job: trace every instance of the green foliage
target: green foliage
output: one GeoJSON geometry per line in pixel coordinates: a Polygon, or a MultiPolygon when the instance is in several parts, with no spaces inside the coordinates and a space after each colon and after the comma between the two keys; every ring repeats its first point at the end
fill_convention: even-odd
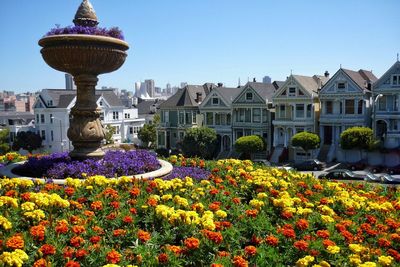
{"type": "Polygon", "coordinates": [[[23,149],[28,151],[32,154],[32,151],[41,147],[42,145],[42,138],[39,134],[29,131],[27,132],[18,132],[18,133],[13,143],[12,148],[12,149],[17,151],[22,148],[23,149]]]}
{"type": "Polygon", "coordinates": [[[107,125],[105,128],[106,132],[105,130],[105,138],[106,144],[113,144],[114,142],[113,138],[112,137],[116,132],[116,131],[115,127],[111,126],[112,125],[107,125]]]}
{"type": "Polygon", "coordinates": [[[148,147],[155,148],[157,139],[157,134],[156,130],[158,125],[160,121],[160,117],[157,113],[155,116],[154,114],[153,122],[149,124],[144,124],[144,126],[139,130],[138,134],[138,138],[148,147]]]}
{"type": "Polygon", "coordinates": [[[197,128],[190,128],[186,130],[185,135],[183,139],[181,144],[183,153],[189,157],[195,157],[195,156],[207,159],[209,159],[212,157],[217,141],[217,136],[215,130],[207,127],[199,127],[197,128]]]}
{"type": "Polygon", "coordinates": [[[10,150],[9,141],[9,129],[5,128],[0,130],[0,154],[4,154],[8,152],[10,150]]]}
{"type": "Polygon", "coordinates": [[[375,140],[374,138],[372,129],[371,129],[367,127],[352,127],[342,132],[340,136],[340,142],[342,149],[368,149],[374,146],[375,146],[375,140]]]}
{"type": "Polygon", "coordinates": [[[309,150],[318,148],[320,145],[320,138],[317,134],[308,132],[301,132],[296,134],[292,137],[291,142],[292,146],[299,147],[300,147],[305,151],[307,152],[309,150]]]}
{"type": "Polygon", "coordinates": [[[244,136],[237,139],[234,145],[236,150],[239,152],[244,154],[246,158],[250,158],[250,154],[262,151],[265,149],[265,143],[262,137],[261,137],[257,135],[252,135],[248,136],[244,136]]]}

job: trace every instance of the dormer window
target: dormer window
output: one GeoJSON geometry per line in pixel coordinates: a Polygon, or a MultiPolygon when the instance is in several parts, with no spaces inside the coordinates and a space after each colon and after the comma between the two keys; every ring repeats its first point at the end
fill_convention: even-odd
{"type": "Polygon", "coordinates": [[[48,100],[47,103],[48,106],[53,106],[53,101],[52,100],[48,100]]]}
{"type": "Polygon", "coordinates": [[[397,86],[395,85],[400,85],[400,75],[392,75],[392,85],[397,86]]]}
{"type": "Polygon", "coordinates": [[[213,97],[212,100],[212,105],[219,105],[219,98],[215,97],[213,97]]]}
{"type": "Polygon", "coordinates": [[[246,95],[246,101],[252,101],[253,99],[253,93],[251,92],[247,92],[246,95]]]}
{"type": "Polygon", "coordinates": [[[344,90],[346,87],[346,83],[344,82],[338,82],[337,85],[337,89],[340,90],[344,90]]]}
{"type": "Polygon", "coordinates": [[[296,94],[296,88],[294,87],[290,87],[289,90],[289,96],[295,96],[296,94]]]}
{"type": "Polygon", "coordinates": [[[99,103],[99,106],[103,106],[103,102],[101,100],[99,103]]]}

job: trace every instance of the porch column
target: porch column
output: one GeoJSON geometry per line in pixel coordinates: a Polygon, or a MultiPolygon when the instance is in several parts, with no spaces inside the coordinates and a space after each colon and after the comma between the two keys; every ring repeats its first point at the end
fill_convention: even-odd
{"type": "Polygon", "coordinates": [[[287,147],[288,141],[288,134],[286,126],[284,129],[284,147],[287,147]]]}
{"type": "Polygon", "coordinates": [[[277,145],[278,132],[278,128],[276,128],[274,132],[273,141],[273,147],[276,147],[277,145]]]}
{"type": "Polygon", "coordinates": [[[324,138],[324,126],[320,125],[320,133],[321,145],[323,145],[325,141],[324,138]]]}

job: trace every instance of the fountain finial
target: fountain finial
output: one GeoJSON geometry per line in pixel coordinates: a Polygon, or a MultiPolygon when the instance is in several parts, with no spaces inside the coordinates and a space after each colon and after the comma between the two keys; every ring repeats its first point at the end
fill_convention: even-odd
{"type": "Polygon", "coordinates": [[[76,26],[85,26],[94,27],[98,25],[97,17],[92,5],[89,1],[90,0],[83,0],[76,13],[73,22],[76,26]]]}

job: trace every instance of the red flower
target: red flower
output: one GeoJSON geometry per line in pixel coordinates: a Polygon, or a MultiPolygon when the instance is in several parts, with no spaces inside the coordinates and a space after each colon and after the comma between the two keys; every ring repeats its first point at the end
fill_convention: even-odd
{"type": "Polygon", "coordinates": [[[307,250],[309,245],[306,241],[302,240],[294,242],[294,247],[299,250],[301,251],[305,251],[307,250]]]}
{"type": "Polygon", "coordinates": [[[129,216],[125,216],[123,219],[123,222],[126,223],[132,223],[133,222],[133,218],[129,216]]]}
{"type": "Polygon", "coordinates": [[[112,201],[111,203],[110,201],[110,206],[111,206],[115,209],[119,209],[120,205],[121,204],[117,201],[112,201]]]}
{"type": "Polygon", "coordinates": [[[101,201],[96,201],[92,202],[90,206],[91,206],[91,209],[95,211],[99,211],[103,209],[103,206],[101,201]]]}
{"type": "Polygon", "coordinates": [[[320,252],[314,249],[311,249],[309,252],[310,255],[314,257],[318,256],[320,253],[320,252]]]}
{"type": "Polygon", "coordinates": [[[254,209],[252,210],[246,210],[245,212],[248,217],[250,217],[255,218],[258,214],[258,210],[254,209]]]}
{"type": "Polygon", "coordinates": [[[77,262],[70,260],[72,261],[68,261],[65,266],[66,267],[80,267],[80,264],[77,262]]]}
{"type": "Polygon", "coordinates": [[[86,257],[89,253],[87,250],[83,249],[78,249],[75,254],[75,257],[79,259],[86,257]]]}
{"type": "Polygon", "coordinates": [[[235,256],[233,260],[233,265],[236,267],[248,267],[248,263],[245,259],[240,256],[235,256]]]}
{"type": "Polygon", "coordinates": [[[218,251],[218,257],[229,257],[230,255],[230,253],[226,251],[218,251]]]}
{"type": "Polygon", "coordinates": [[[266,237],[266,241],[268,245],[269,244],[271,246],[277,246],[279,242],[279,239],[276,237],[272,235],[270,235],[266,237]]]}
{"type": "Polygon", "coordinates": [[[72,187],[68,187],[64,189],[64,191],[68,196],[72,196],[75,192],[75,189],[72,187]]]}
{"type": "Polygon", "coordinates": [[[78,236],[75,236],[70,239],[70,244],[74,247],[76,248],[81,246],[85,241],[82,237],[78,236]]]}
{"type": "Polygon", "coordinates": [[[215,232],[207,230],[204,230],[203,232],[206,237],[210,240],[217,244],[219,244],[223,241],[223,237],[221,233],[219,232],[215,232]]]}
{"type": "Polygon", "coordinates": [[[122,229],[117,229],[113,231],[113,236],[117,237],[120,236],[124,236],[126,234],[126,230],[122,229]]]}
{"type": "Polygon", "coordinates": [[[24,247],[24,240],[22,236],[18,234],[14,235],[7,240],[6,245],[9,248],[14,250],[17,249],[23,249],[24,247]]]}
{"type": "Polygon", "coordinates": [[[45,232],[45,226],[41,225],[36,225],[38,226],[33,226],[30,228],[30,232],[33,238],[39,241],[43,241],[44,240],[45,232]]]}
{"type": "Polygon", "coordinates": [[[281,213],[281,217],[284,219],[289,219],[293,217],[293,213],[292,213],[288,211],[284,211],[281,213]]]}
{"type": "Polygon", "coordinates": [[[67,248],[66,246],[63,250],[63,257],[66,258],[73,258],[75,250],[72,248],[67,246],[67,248]]]}
{"type": "Polygon", "coordinates": [[[134,208],[130,208],[130,213],[135,214],[137,214],[137,210],[134,208]]]}
{"type": "Polygon", "coordinates": [[[43,258],[40,259],[34,262],[33,267],[47,267],[48,265],[47,261],[43,258]]]}
{"type": "Polygon", "coordinates": [[[40,247],[39,251],[45,256],[50,255],[54,255],[56,251],[55,247],[49,244],[44,244],[44,245],[40,247]]]}
{"type": "Polygon", "coordinates": [[[296,234],[294,230],[292,229],[283,229],[282,234],[287,238],[292,238],[292,239],[296,238],[296,234]]]}
{"type": "Polygon", "coordinates": [[[78,235],[86,232],[85,227],[80,225],[76,225],[72,227],[72,231],[76,234],[78,235]]]}
{"type": "Polygon", "coordinates": [[[179,246],[172,245],[168,245],[167,244],[166,249],[172,252],[176,255],[178,255],[182,253],[182,248],[179,246]]]}
{"type": "Polygon", "coordinates": [[[140,189],[136,187],[132,188],[129,192],[132,197],[137,197],[140,193],[140,189]]]}
{"type": "Polygon", "coordinates": [[[330,236],[330,234],[328,230],[318,230],[317,232],[317,236],[324,239],[328,239],[330,236]]]}
{"type": "Polygon", "coordinates": [[[142,230],[139,230],[138,233],[138,237],[140,241],[145,242],[146,242],[151,239],[151,237],[150,233],[142,230]]]}
{"type": "Polygon", "coordinates": [[[301,219],[296,222],[296,227],[301,230],[304,230],[308,228],[309,226],[309,225],[308,221],[304,219],[301,219]]]}
{"type": "Polygon", "coordinates": [[[323,240],[323,244],[325,248],[329,247],[330,246],[336,246],[336,243],[328,239],[324,239],[326,240],[323,240]]]}
{"type": "Polygon", "coordinates": [[[94,244],[98,243],[101,239],[101,237],[99,236],[94,236],[90,238],[90,241],[93,245],[94,244]]]}
{"type": "Polygon", "coordinates": [[[106,256],[106,258],[107,262],[115,264],[119,262],[121,259],[121,254],[114,250],[113,250],[109,252],[108,252],[106,256]]]}
{"type": "Polygon", "coordinates": [[[158,203],[158,201],[154,198],[150,198],[147,200],[147,204],[152,207],[155,207],[158,203]]]}
{"type": "Polygon", "coordinates": [[[189,250],[193,250],[198,248],[200,244],[200,242],[197,238],[191,237],[184,240],[185,247],[186,246],[189,250]]]}
{"type": "Polygon", "coordinates": [[[383,248],[387,248],[391,246],[391,242],[388,240],[384,238],[379,238],[378,241],[378,245],[383,248]]]}
{"type": "Polygon", "coordinates": [[[169,259],[167,254],[166,253],[162,253],[158,255],[158,262],[162,264],[167,263],[169,259]]]}
{"type": "Polygon", "coordinates": [[[246,255],[250,256],[254,256],[257,252],[257,251],[256,247],[252,246],[246,246],[244,250],[246,255]]]}

